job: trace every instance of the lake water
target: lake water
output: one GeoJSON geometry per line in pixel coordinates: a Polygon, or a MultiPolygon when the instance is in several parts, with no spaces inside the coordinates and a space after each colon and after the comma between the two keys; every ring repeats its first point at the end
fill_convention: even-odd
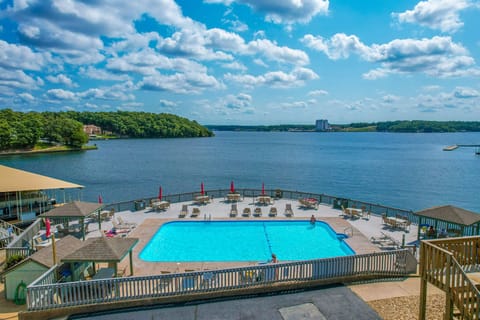
{"type": "Polygon", "coordinates": [[[329,133],[217,132],[214,138],[178,139],[155,139],[94,141],[100,149],[94,151],[43,155],[0,157],[0,164],[38,173],[80,184],[86,187],[82,193],[82,200],[95,202],[101,194],[105,203],[111,203],[157,196],[160,184],[165,194],[188,192],[200,189],[200,183],[204,181],[205,189],[228,189],[233,179],[237,188],[260,188],[264,181],[266,189],[282,189],[321,193],[377,203],[406,209],[417,210],[437,205],[452,204],[480,213],[480,156],[476,156],[473,148],[462,148],[449,152],[441,151],[444,146],[455,144],[480,144],[480,133],[405,134],[391,133],[329,133]]]}

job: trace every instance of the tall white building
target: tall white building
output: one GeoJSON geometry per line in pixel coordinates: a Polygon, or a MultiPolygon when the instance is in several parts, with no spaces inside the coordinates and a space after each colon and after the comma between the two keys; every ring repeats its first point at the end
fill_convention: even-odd
{"type": "Polygon", "coordinates": [[[322,120],[316,120],[316,131],[325,131],[330,130],[330,126],[328,122],[328,120],[324,119],[320,119],[322,120]]]}

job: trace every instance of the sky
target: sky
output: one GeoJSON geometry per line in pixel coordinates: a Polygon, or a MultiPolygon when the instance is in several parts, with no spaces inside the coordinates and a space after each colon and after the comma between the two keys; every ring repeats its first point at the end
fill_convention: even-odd
{"type": "Polygon", "coordinates": [[[397,120],[480,120],[480,0],[329,0],[12,0],[0,0],[0,108],[10,108],[17,111],[138,111],[175,114],[205,124],[269,125],[274,124],[314,124],[316,119],[326,119],[335,124],[397,120]]]}

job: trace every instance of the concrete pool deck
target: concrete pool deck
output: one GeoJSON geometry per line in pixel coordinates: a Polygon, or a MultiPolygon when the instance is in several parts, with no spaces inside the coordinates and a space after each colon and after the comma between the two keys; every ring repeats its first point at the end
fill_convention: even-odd
{"type": "MultiPolygon", "coordinates": [[[[318,209],[305,209],[300,207],[299,201],[288,199],[275,200],[274,204],[259,206],[262,210],[262,216],[245,218],[241,216],[244,208],[249,207],[253,213],[256,206],[252,198],[245,198],[237,203],[238,215],[234,219],[229,216],[232,203],[219,199],[214,199],[210,204],[198,205],[193,201],[174,203],[165,211],[154,211],[150,208],[137,211],[128,211],[116,212],[114,219],[120,217],[126,222],[134,222],[138,225],[126,236],[138,238],[139,242],[133,250],[134,275],[151,275],[163,272],[180,272],[197,270],[226,268],[239,266],[256,265],[259,261],[243,262],[204,262],[180,263],[165,263],[147,262],[140,259],[139,254],[152,237],[164,223],[171,221],[202,221],[206,219],[217,220],[235,220],[239,221],[254,220],[308,220],[313,214],[317,220],[326,222],[338,233],[347,233],[350,237],[345,241],[357,254],[361,254],[381,251],[379,247],[370,241],[370,237],[379,237],[385,234],[396,240],[400,244],[404,235],[406,244],[416,240],[417,232],[417,226],[411,225],[409,232],[398,229],[392,229],[383,225],[381,217],[372,215],[369,219],[364,218],[352,219],[341,216],[341,210],[337,210],[325,205],[319,205],[318,209]],[[291,204],[294,213],[294,217],[285,217],[284,212],[287,203],[291,204]],[[189,213],[185,218],[178,218],[183,205],[187,205],[189,213]],[[278,212],[277,217],[268,217],[271,205],[276,207],[278,212]],[[199,216],[195,218],[190,217],[193,208],[198,208],[200,212],[199,216]]],[[[98,229],[98,223],[89,224],[87,237],[98,237],[102,233],[98,229]]],[[[126,274],[129,275],[128,258],[119,264],[119,270],[126,270],[126,274]]],[[[102,222],[102,230],[110,230],[113,226],[111,221],[102,222]]]]}

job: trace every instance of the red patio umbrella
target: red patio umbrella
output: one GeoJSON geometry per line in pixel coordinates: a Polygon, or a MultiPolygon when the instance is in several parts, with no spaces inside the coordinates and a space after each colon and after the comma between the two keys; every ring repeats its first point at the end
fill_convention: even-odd
{"type": "Polygon", "coordinates": [[[235,182],[231,181],[230,190],[231,193],[235,193],[234,183],[235,182]]]}
{"type": "Polygon", "coordinates": [[[51,223],[49,219],[47,218],[45,219],[45,223],[46,231],[45,235],[48,239],[51,235],[51,223]]]}
{"type": "Polygon", "coordinates": [[[201,186],[201,195],[204,195],[204,184],[202,181],[201,186]]]}
{"type": "Polygon", "coordinates": [[[265,193],[265,187],[263,181],[262,183],[262,195],[266,194],[265,193]]]}
{"type": "Polygon", "coordinates": [[[98,203],[102,204],[103,202],[103,200],[100,194],[98,197],[98,203]]]}
{"type": "Polygon", "coordinates": [[[158,199],[161,200],[162,200],[162,187],[160,186],[159,188],[158,199]]]}

